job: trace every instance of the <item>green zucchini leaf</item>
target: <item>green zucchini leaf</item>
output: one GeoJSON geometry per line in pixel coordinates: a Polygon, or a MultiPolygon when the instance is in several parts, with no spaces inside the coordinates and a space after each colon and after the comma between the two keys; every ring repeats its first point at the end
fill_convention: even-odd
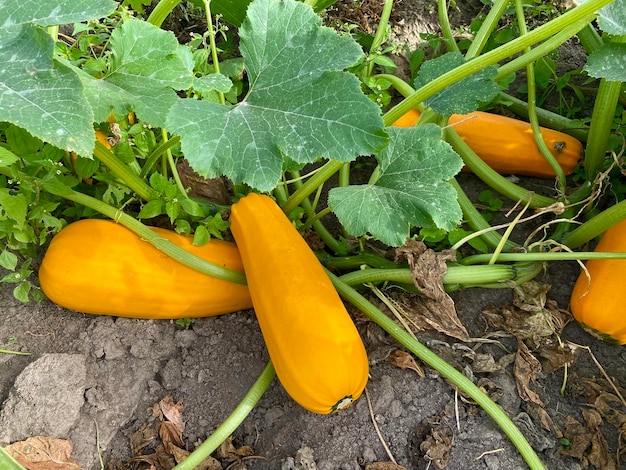
{"type": "Polygon", "coordinates": [[[420,127],[402,128],[387,128],[391,138],[390,144],[376,157],[379,163],[380,177],[373,183],[334,188],[329,191],[328,204],[346,230],[352,235],[360,236],[368,233],[389,246],[399,246],[404,243],[413,227],[439,228],[449,231],[456,227],[462,216],[455,190],[447,181],[462,169],[462,160],[449,144],[442,140],[441,128],[432,123],[420,127]]]}
{"type": "Polygon", "coordinates": [[[261,191],[274,189],[280,178],[284,161],[288,159],[301,164],[327,157],[342,161],[351,161],[358,156],[377,152],[387,144],[387,138],[378,107],[362,93],[358,79],[344,69],[354,64],[363,54],[357,42],[322,25],[320,19],[310,7],[294,0],[256,0],[249,5],[247,17],[240,29],[241,50],[249,82],[249,90],[244,100],[234,106],[185,98],[177,102],[168,115],[167,129],[180,135],[183,153],[194,170],[205,177],[225,175],[236,183],[245,183],[261,191]]]}

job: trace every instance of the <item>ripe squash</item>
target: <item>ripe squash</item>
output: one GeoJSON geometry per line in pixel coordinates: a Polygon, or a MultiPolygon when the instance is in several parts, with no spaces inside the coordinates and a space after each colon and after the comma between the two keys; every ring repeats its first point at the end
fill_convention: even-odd
{"type": "MultiPolygon", "coordinates": [[[[590,278],[582,271],[574,286],[570,300],[571,312],[575,319],[585,328],[605,340],[619,344],[626,344],[626,317],[624,313],[626,302],[626,290],[624,286],[626,279],[626,260],[612,259],[587,260],[586,265],[590,278]]],[[[626,252],[626,220],[607,229],[595,249],[596,252],[626,252]]]]}
{"type": "Polygon", "coordinates": [[[233,205],[230,220],[232,232],[241,254],[256,315],[270,356],[281,384],[290,396],[303,407],[315,413],[326,414],[344,409],[362,394],[368,378],[368,359],[361,338],[336,290],[315,255],[277,204],[268,196],[251,193],[233,205]]]}
{"type": "MultiPolygon", "coordinates": [[[[536,147],[531,126],[527,122],[491,113],[477,111],[465,115],[453,114],[448,122],[473,151],[492,168],[499,173],[532,176],[542,178],[555,178],[555,173],[536,147]]],[[[557,159],[566,175],[572,174],[582,155],[583,148],[582,143],[573,137],[558,131],[541,127],[541,133],[551,152],[557,159]]],[[[409,127],[415,124],[420,114],[414,108],[392,124],[399,127],[409,127]]],[[[466,166],[462,171],[470,171],[466,166]]]]}
{"type": "MultiPolygon", "coordinates": [[[[165,254],[124,226],[108,220],[86,219],[68,225],[53,238],[46,252],[39,270],[39,279],[42,290],[50,300],[63,307],[86,313],[150,319],[174,319],[192,317],[212,316],[252,308],[252,303],[247,286],[228,282],[203,274],[180,263],[165,254]]],[[[235,244],[216,239],[203,246],[192,246],[193,238],[160,228],[151,228],[157,234],[201,258],[235,270],[243,271],[243,266],[235,244]]]]}

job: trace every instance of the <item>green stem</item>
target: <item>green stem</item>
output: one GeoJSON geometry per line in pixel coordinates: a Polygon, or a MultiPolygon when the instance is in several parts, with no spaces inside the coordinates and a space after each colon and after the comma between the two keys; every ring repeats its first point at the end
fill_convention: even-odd
{"type": "Polygon", "coordinates": [[[149,185],[118,158],[100,142],[96,141],[94,152],[94,156],[100,161],[119,179],[145,201],[149,201],[157,197],[157,193],[149,185]]]}
{"type": "MultiPolygon", "coordinates": [[[[178,189],[180,194],[185,198],[189,198],[187,191],[183,184],[181,179],[172,154],[171,150],[168,148],[165,152],[165,156],[174,180],[178,189]]],[[[167,130],[163,128],[161,130],[162,139],[167,142],[167,130]]]]}
{"type": "MultiPolygon", "coordinates": [[[[528,90],[528,112],[529,122],[533,133],[533,137],[538,150],[546,160],[554,172],[557,182],[557,189],[560,195],[565,195],[567,187],[566,177],[560,164],[551,152],[543,138],[536,113],[536,88],[534,68],[533,63],[529,63],[526,67],[526,78],[528,90]]],[[[515,0],[515,7],[521,36],[528,34],[524,14],[522,0],[515,0]]],[[[525,50],[526,54],[530,52],[530,47],[525,50]]]]}
{"type": "MultiPolygon", "coordinates": [[[[565,133],[576,138],[582,142],[587,142],[588,127],[580,122],[569,119],[557,113],[552,112],[542,108],[537,107],[536,112],[540,125],[552,129],[565,133]]],[[[500,99],[501,103],[518,116],[528,119],[528,104],[524,101],[503,92],[500,92],[500,99]]]]}
{"type": "Polygon", "coordinates": [[[316,255],[322,264],[327,267],[335,268],[340,270],[357,269],[365,265],[376,268],[398,269],[400,265],[377,254],[367,251],[365,251],[356,255],[344,256],[332,256],[324,251],[316,251],[316,255]]]}
{"type": "Polygon", "coordinates": [[[149,16],[146,21],[156,26],[160,27],[165,19],[171,12],[180,2],[180,0],[160,0],[153,10],[149,16]]]}
{"type": "Polygon", "coordinates": [[[589,17],[574,23],[573,23],[546,40],[540,45],[532,49],[528,50],[518,57],[514,58],[498,68],[498,72],[494,80],[498,81],[515,72],[525,67],[529,64],[548,54],[553,51],[562,44],[575,35],[582,29],[589,24],[589,17]]]}
{"type": "Polygon", "coordinates": [[[565,245],[572,249],[577,248],[605,232],[609,228],[622,220],[626,219],[626,200],[623,200],[598,214],[562,237],[561,242],[565,245]]]}
{"type": "Polygon", "coordinates": [[[31,355],[31,353],[29,352],[18,351],[2,348],[0,348],[0,354],[4,354],[21,355],[31,355]]]}
{"type": "Polygon", "coordinates": [[[504,196],[514,201],[520,201],[524,204],[530,200],[530,207],[535,208],[542,208],[554,204],[557,200],[544,196],[535,194],[513,183],[499,174],[483,161],[463,140],[453,128],[449,127],[444,130],[446,141],[450,143],[456,152],[461,155],[466,166],[484,182],[504,196]]]}
{"type": "Polygon", "coordinates": [[[465,55],[466,59],[470,59],[478,56],[482,51],[487,42],[490,35],[498,25],[499,21],[511,0],[496,0],[493,4],[481,26],[475,36],[465,55]]]}
{"type": "Polygon", "coordinates": [[[614,0],[590,0],[568,11],[562,15],[540,26],[528,34],[519,37],[486,53],[466,62],[462,65],[444,74],[420,88],[412,95],[393,108],[382,117],[388,126],[411,109],[415,107],[429,97],[464,78],[469,76],[476,72],[510,57],[530,46],[546,39],[556,34],[570,24],[586,18],[590,21],[594,18],[590,16],[603,7],[609,4],[614,0]]]}
{"type": "Polygon", "coordinates": [[[239,426],[254,408],[273,380],[275,376],[275,371],[271,362],[268,362],[261,374],[239,404],[222,424],[199,446],[184,460],[171,470],[192,470],[196,468],[220,446],[239,426]]]}
{"type": "MultiPolygon", "coordinates": [[[[605,156],[609,146],[608,143],[610,135],[612,131],[612,126],[616,108],[621,91],[622,82],[616,81],[609,81],[605,79],[601,79],[594,105],[591,120],[588,139],[585,151],[584,163],[586,175],[588,179],[593,180],[604,165],[605,156]]],[[[611,42],[620,43],[626,43],[626,35],[619,37],[613,38],[611,42]]]]}
{"type": "MultiPolygon", "coordinates": [[[[557,261],[586,260],[591,259],[626,259],[626,252],[532,252],[526,253],[502,253],[498,255],[496,262],[508,262],[557,261]]],[[[465,257],[461,262],[466,266],[483,263],[490,261],[492,254],[478,254],[465,257]]]]}
{"type": "MultiPolygon", "coordinates": [[[[492,228],[466,194],[457,180],[453,178],[449,182],[455,189],[457,193],[457,200],[462,210],[464,217],[464,221],[476,232],[486,230],[479,236],[487,245],[493,248],[497,247],[501,244],[502,237],[496,230],[487,230],[492,228]]],[[[511,251],[519,246],[508,239],[503,246],[504,251],[511,251]]]]}
{"type": "MultiPolygon", "coordinates": [[[[508,288],[512,285],[506,281],[514,281],[518,283],[536,275],[541,269],[540,264],[526,262],[515,265],[505,265],[499,264],[469,266],[461,265],[449,265],[442,281],[446,288],[450,286],[454,288],[481,287],[496,287],[508,288]]],[[[341,276],[340,279],[348,285],[358,285],[367,283],[394,282],[405,284],[413,284],[412,271],[408,268],[369,268],[350,272],[341,276]]]]}
{"type": "Polygon", "coordinates": [[[51,193],[90,208],[108,217],[135,232],[138,236],[169,256],[181,263],[204,274],[237,284],[246,284],[245,274],[207,261],[192,254],[174,244],[168,240],[159,236],[148,227],[133,217],[114,207],[91,196],[72,190],[58,181],[50,180],[41,184],[45,190],[51,193]]]}
{"type": "Polygon", "coordinates": [[[453,52],[460,52],[452,31],[448,15],[447,6],[447,0],[437,0],[438,8],[438,13],[439,25],[448,51],[453,52]]]}
{"type": "MultiPolygon", "coordinates": [[[[213,26],[213,21],[211,12],[210,5],[211,0],[205,0],[203,1],[206,14],[207,25],[207,29],[209,34],[209,41],[212,58],[214,73],[220,73],[220,68],[218,55],[215,38],[215,32],[213,26]]],[[[223,92],[218,92],[218,97],[221,104],[225,104],[225,96],[223,92]]]]}
{"type": "Polygon", "coordinates": [[[485,412],[491,416],[516,447],[524,459],[532,470],[546,469],[524,436],[501,408],[466,377],[449,364],[435,354],[408,333],[354,289],[332,274],[328,273],[336,289],[343,298],[355,306],[426,364],[437,371],[461,391],[481,406],[485,412]]]}
{"type": "Polygon", "coordinates": [[[327,180],[341,169],[344,163],[334,160],[329,160],[323,167],[304,183],[295,191],[291,195],[283,207],[284,212],[289,213],[295,209],[299,205],[320,186],[327,180]]]}
{"type": "Polygon", "coordinates": [[[168,139],[165,133],[165,140],[155,149],[154,149],[146,159],[145,163],[143,166],[139,175],[140,178],[145,178],[158,159],[160,157],[166,152],[167,152],[175,145],[180,141],[180,136],[175,135],[168,139]]]}
{"type": "Polygon", "coordinates": [[[588,24],[587,26],[580,31],[577,35],[580,42],[588,54],[590,54],[596,51],[604,45],[604,41],[592,24],[588,24]]]}
{"type": "Polygon", "coordinates": [[[0,468],[7,470],[27,470],[19,463],[0,445],[0,468]]]}

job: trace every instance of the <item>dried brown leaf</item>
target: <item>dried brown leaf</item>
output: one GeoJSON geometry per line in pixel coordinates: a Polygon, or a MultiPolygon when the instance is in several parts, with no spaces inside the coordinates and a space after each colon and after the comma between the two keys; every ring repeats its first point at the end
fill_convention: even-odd
{"type": "Polygon", "coordinates": [[[580,355],[580,348],[573,348],[569,343],[562,344],[556,342],[539,347],[537,352],[540,357],[545,360],[543,364],[546,372],[550,373],[558,370],[565,366],[571,366],[577,359],[580,355]]]}
{"type": "Polygon", "coordinates": [[[131,456],[137,456],[143,453],[144,449],[154,444],[157,440],[159,436],[159,429],[162,422],[154,420],[149,423],[144,423],[140,428],[140,429],[131,434],[130,438],[131,456]]]}
{"type": "Polygon", "coordinates": [[[232,436],[227,439],[220,445],[216,451],[216,457],[220,460],[228,462],[236,461],[244,457],[252,456],[254,453],[253,449],[249,446],[244,446],[236,447],[233,442],[233,438],[232,436]]]}
{"type": "Polygon", "coordinates": [[[79,464],[71,458],[72,449],[72,445],[68,440],[51,438],[43,436],[34,436],[23,441],[17,442],[5,447],[5,450],[17,461],[29,470],[80,470],[79,464]]]}
{"type": "Polygon", "coordinates": [[[425,374],[423,370],[412,355],[402,350],[396,349],[390,354],[389,359],[390,363],[395,367],[402,369],[409,369],[415,371],[421,378],[425,378],[425,374]]]}
{"type": "Polygon", "coordinates": [[[617,470],[617,466],[613,457],[609,452],[608,445],[601,431],[602,421],[602,417],[597,411],[589,409],[583,409],[582,413],[585,420],[587,428],[592,432],[591,449],[587,456],[589,463],[595,466],[596,468],[606,470],[617,470]]]}
{"type": "Polygon", "coordinates": [[[492,373],[501,370],[501,367],[494,359],[493,355],[486,353],[476,353],[473,358],[472,363],[472,369],[474,373],[492,373]]]}
{"type": "Polygon", "coordinates": [[[522,340],[518,339],[518,350],[516,354],[514,365],[514,374],[519,396],[525,401],[530,401],[543,407],[545,405],[537,393],[531,388],[531,383],[535,382],[539,373],[541,372],[541,365],[522,340]]]}
{"type": "Polygon", "coordinates": [[[430,461],[439,469],[443,469],[447,467],[451,446],[452,448],[452,439],[448,432],[445,431],[443,427],[437,427],[431,429],[430,435],[420,444],[420,448],[425,454],[425,459],[430,461]]]}
{"type": "Polygon", "coordinates": [[[572,318],[569,312],[559,308],[557,303],[553,300],[546,300],[546,295],[551,286],[531,281],[515,288],[513,304],[506,304],[499,308],[488,308],[483,311],[483,317],[489,326],[513,335],[519,339],[531,340],[536,347],[552,343],[554,337],[560,335],[563,329],[572,318]]]}
{"type": "Polygon", "coordinates": [[[156,470],[169,470],[175,466],[176,462],[172,455],[169,453],[163,444],[158,446],[153,454],[136,456],[130,459],[133,462],[143,462],[148,464],[156,470]]]}
{"type": "Polygon", "coordinates": [[[159,435],[164,445],[165,445],[167,449],[169,445],[172,444],[179,447],[184,447],[184,441],[182,435],[173,423],[168,421],[166,421],[161,424],[159,431],[159,435]]]}
{"type": "Polygon", "coordinates": [[[443,278],[447,271],[446,261],[456,260],[455,251],[449,250],[438,252],[427,248],[423,242],[411,240],[396,250],[396,259],[406,259],[411,269],[414,284],[419,290],[421,295],[413,298],[413,304],[406,309],[414,313],[411,319],[419,328],[435,330],[452,337],[465,341],[469,341],[469,335],[466,329],[458,317],[453,299],[446,293],[443,284],[443,278]]]}
{"type": "Polygon", "coordinates": [[[181,401],[174,403],[172,396],[166,396],[159,402],[159,406],[165,418],[171,422],[174,427],[178,430],[181,435],[184,431],[185,424],[182,419],[182,411],[185,409],[181,401]]]}

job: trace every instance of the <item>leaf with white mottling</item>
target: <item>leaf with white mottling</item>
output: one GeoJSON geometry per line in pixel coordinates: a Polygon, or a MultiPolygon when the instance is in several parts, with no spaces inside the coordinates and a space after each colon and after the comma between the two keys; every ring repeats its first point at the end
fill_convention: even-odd
{"type": "MultiPolygon", "coordinates": [[[[496,66],[490,66],[475,73],[455,83],[425,100],[425,104],[431,107],[434,111],[447,117],[453,114],[466,114],[476,110],[481,102],[490,102],[499,92],[499,85],[492,80],[497,74],[496,66]]],[[[421,68],[413,83],[413,88],[418,89],[448,72],[464,64],[466,59],[458,52],[450,52],[439,57],[425,62],[421,68]]]]}
{"type": "Polygon", "coordinates": [[[114,11],[118,4],[111,0],[36,0],[0,0],[0,28],[29,23],[33,23],[43,26],[47,26],[74,23],[107,16],[114,11]]]}
{"type": "Polygon", "coordinates": [[[134,96],[133,102],[125,104],[131,105],[140,119],[156,127],[164,127],[167,114],[178,98],[175,90],[188,89],[194,81],[190,51],[179,44],[174,35],[146,22],[135,20],[129,20],[112,33],[110,43],[112,53],[110,70],[104,79],[108,85],[100,87],[107,94],[99,97],[102,102],[115,107],[118,111],[125,112],[125,109],[117,109],[121,96],[134,96]]]}
{"type": "Polygon", "coordinates": [[[419,127],[403,128],[387,128],[391,138],[389,146],[378,155],[381,175],[378,180],[369,184],[332,188],[329,194],[328,204],[348,232],[353,235],[360,236],[368,233],[389,246],[401,246],[407,238],[412,227],[436,227],[449,231],[456,227],[462,215],[458,204],[456,190],[447,182],[462,168],[462,160],[441,137],[441,128],[432,124],[419,127]]]}
{"type": "Polygon", "coordinates": [[[33,135],[60,148],[76,152],[81,155],[91,155],[94,147],[93,121],[91,109],[83,94],[81,82],[72,71],[61,65],[54,66],[52,58],[54,45],[51,37],[43,30],[33,25],[25,25],[8,28],[0,28],[0,120],[10,122],[27,130],[33,135]]]}
{"type": "Polygon", "coordinates": [[[206,177],[225,175],[237,183],[245,183],[261,191],[269,191],[275,187],[281,176],[284,162],[290,159],[298,163],[311,162],[323,157],[349,162],[358,156],[379,151],[387,142],[379,108],[362,93],[358,78],[342,70],[352,65],[361,57],[362,51],[355,41],[321,25],[321,20],[310,7],[294,0],[257,0],[250,4],[247,18],[240,29],[241,50],[250,84],[249,92],[242,102],[234,106],[188,99],[177,102],[168,117],[167,128],[180,135],[183,153],[195,171],[206,177]]]}
{"type": "Polygon", "coordinates": [[[602,31],[608,34],[617,36],[626,35],[626,0],[614,0],[612,3],[601,9],[599,13],[598,24],[602,31]]]}
{"type": "Polygon", "coordinates": [[[596,51],[590,54],[584,69],[589,75],[595,78],[603,78],[612,81],[626,82],[626,44],[618,43],[607,43],[602,46],[596,51]]]}

